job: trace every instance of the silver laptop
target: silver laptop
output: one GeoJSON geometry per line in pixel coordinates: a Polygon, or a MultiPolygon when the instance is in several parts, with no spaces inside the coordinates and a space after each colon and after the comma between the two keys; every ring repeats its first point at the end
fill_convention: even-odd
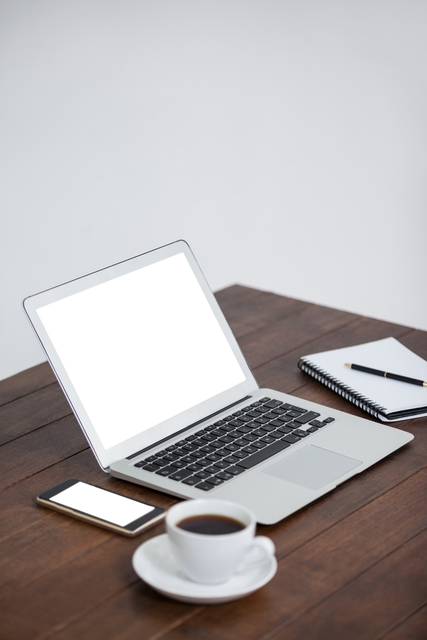
{"type": "Polygon", "coordinates": [[[253,510],[259,523],[272,524],[291,514],[412,440],[411,434],[269,389],[260,389],[187,243],[178,241],[24,299],[24,308],[63,390],[101,468],[119,478],[183,498],[219,498],[239,502],[253,510]]]}

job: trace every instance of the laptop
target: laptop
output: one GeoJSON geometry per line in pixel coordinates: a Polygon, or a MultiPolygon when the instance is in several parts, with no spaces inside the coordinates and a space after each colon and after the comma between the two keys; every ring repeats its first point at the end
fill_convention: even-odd
{"type": "Polygon", "coordinates": [[[308,504],[409,442],[414,437],[406,432],[270,389],[260,389],[187,243],[180,240],[26,298],[23,306],[60,384],[101,468],[116,477],[186,499],[224,499],[241,503],[253,511],[259,523],[273,524],[308,504]]]}

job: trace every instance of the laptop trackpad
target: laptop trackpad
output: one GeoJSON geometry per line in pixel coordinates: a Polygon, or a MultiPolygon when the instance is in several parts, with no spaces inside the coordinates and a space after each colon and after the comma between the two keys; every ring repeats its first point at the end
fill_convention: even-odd
{"type": "Polygon", "coordinates": [[[266,469],[262,472],[310,489],[317,490],[339,478],[356,467],[363,463],[359,460],[355,459],[312,445],[309,445],[290,456],[266,469]]]}

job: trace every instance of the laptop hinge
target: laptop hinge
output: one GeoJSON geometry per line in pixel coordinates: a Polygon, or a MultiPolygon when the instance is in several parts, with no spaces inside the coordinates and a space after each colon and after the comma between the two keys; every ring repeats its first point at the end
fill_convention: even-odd
{"type": "Polygon", "coordinates": [[[169,436],[154,443],[149,446],[134,453],[127,457],[126,456],[126,460],[130,460],[134,458],[144,452],[149,450],[158,445],[163,443],[192,428],[200,424],[209,420],[218,415],[243,402],[252,397],[249,395],[223,408],[218,411],[207,416],[202,419],[195,422],[174,433],[169,436]]]}

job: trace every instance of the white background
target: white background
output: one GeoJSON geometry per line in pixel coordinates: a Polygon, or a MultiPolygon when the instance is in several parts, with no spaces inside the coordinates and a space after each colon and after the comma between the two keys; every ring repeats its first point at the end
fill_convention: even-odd
{"type": "Polygon", "coordinates": [[[0,0],[0,301],[0,379],[45,360],[20,306],[23,296],[182,237],[189,242],[213,290],[237,282],[416,327],[427,329],[426,265],[427,204],[427,1],[413,0],[0,0]]]}

